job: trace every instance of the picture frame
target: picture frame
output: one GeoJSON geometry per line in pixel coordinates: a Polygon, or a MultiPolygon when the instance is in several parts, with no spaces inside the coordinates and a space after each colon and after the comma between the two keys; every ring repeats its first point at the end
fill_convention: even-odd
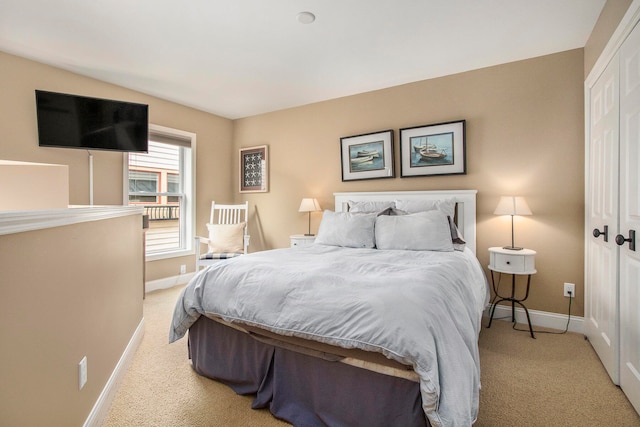
{"type": "Polygon", "coordinates": [[[386,130],[377,132],[345,137],[340,138],[342,178],[342,182],[349,181],[385,178],[395,178],[394,163],[394,148],[393,144],[394,134],[393,130],[386,130]]]}
{"type": "Polygon", "coordinates": [[[268,146],[265,145],[250,147],[240,148],[239,153],[239,159],[240,163],[239,172],[239,189],[240,193],[245,193],[268,192],[268,146]]]}
{"type": "Polygon", "coordinates": [[[400,129],[401,177],[409,177],[443,175],[466,174],[466,145],[465,134],[466,120],[424,125],[400,129]]]}

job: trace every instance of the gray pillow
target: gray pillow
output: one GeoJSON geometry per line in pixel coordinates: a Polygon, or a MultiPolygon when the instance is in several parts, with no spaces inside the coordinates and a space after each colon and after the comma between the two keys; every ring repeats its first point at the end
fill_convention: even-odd
{"type": "Polygon", "coordinates": [[[463,237],[452,218],[449,215],[447,218],[450,226],[451,236],[453,244],[455,250],[464,251],[466,246],[466,242],[463,237]]]}
{"type": "Polygon", "coordinates": [[[395,208],[395,202],[391,201],[348,201],[349,212],[356,213],[356,212],[363,213],[379,213],[391,208],[395,208]]]}
{"type": "Polygon", "coordinates": [[[369,213],[334,212],[329,210],[325,210],[323,216],[315,243],[336,246],[358,248],[372,248],[375,246],[374,235],[374,227],[377,213],[369,213]]]}
{"type": "Polygon", "coordinates": [[[436,251],[454,251],[449,220],[440,210],[429,210],[429,211],[397,216],[380,216],[376,218],[375,229],[375,239],[377,248],[384,250],[390,249],[423,251],[427,250],[436,251]]]}
{"type": "Polygon", "coordinates": [[[453,219],[455,212],[455,205],[456,203],[454,198],[448,198],[450,199],[430,200],[396,200],[395,204],[397,209],[411,214],[412,213],[423,212],[433,210],[439,210],[445,214],[445,216],[449,216],[453,219]]]}

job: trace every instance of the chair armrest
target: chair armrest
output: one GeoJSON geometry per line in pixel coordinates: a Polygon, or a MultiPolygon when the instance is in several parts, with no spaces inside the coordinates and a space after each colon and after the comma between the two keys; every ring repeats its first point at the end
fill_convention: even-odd
{"type": "Polygon", "coordinates": [[[194,237],[195,243],[195,248],[196,260],[199,260],[201,253],[201,245],[203,244],[207,244],[208,246],[209,240],[209,239],[204,237],[196,236],[194,237]]]}
{"type": "Polygon", "coordinates": [[[196,245],[201,244],[207,244],[209,243],[209,239],[204,237],[199,236],[195,236],[194,238],[196,242],[196,245]]]}

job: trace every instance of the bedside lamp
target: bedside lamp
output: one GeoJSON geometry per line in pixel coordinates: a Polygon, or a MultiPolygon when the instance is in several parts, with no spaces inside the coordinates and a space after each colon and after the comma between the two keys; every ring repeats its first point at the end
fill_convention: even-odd
{"type": "Polygon", "coordinates": [[[511,233],[511,246],[504,246],[503,249],[514,250],[522,250],[522,247],[515,247],[514,242],[514,224],[513,219],[514,215],[533,215],[526,201],[523,197],[506,196],[502,196],[494,213],[496,215],[511,215],[511,233]]]}
{"type": "Polygon", "coordinates": [[[310,212],[321,211],[321,208],[316,198],[303,198],[299,208],[299,212],[308,212],[308,233],[305,234],[305,236],[314,236],[310,232],[310,212]]]}

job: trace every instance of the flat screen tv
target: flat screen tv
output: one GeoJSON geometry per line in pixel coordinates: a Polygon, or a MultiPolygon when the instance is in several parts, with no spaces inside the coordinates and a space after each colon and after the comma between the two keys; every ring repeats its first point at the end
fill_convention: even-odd
{"type": "Polygon", "coordinates": [[[39,146],[119,151],[130,152],[148,152],[148,105],[135,103],[88,97],[36,90],[36,103],[39,146]]]}

